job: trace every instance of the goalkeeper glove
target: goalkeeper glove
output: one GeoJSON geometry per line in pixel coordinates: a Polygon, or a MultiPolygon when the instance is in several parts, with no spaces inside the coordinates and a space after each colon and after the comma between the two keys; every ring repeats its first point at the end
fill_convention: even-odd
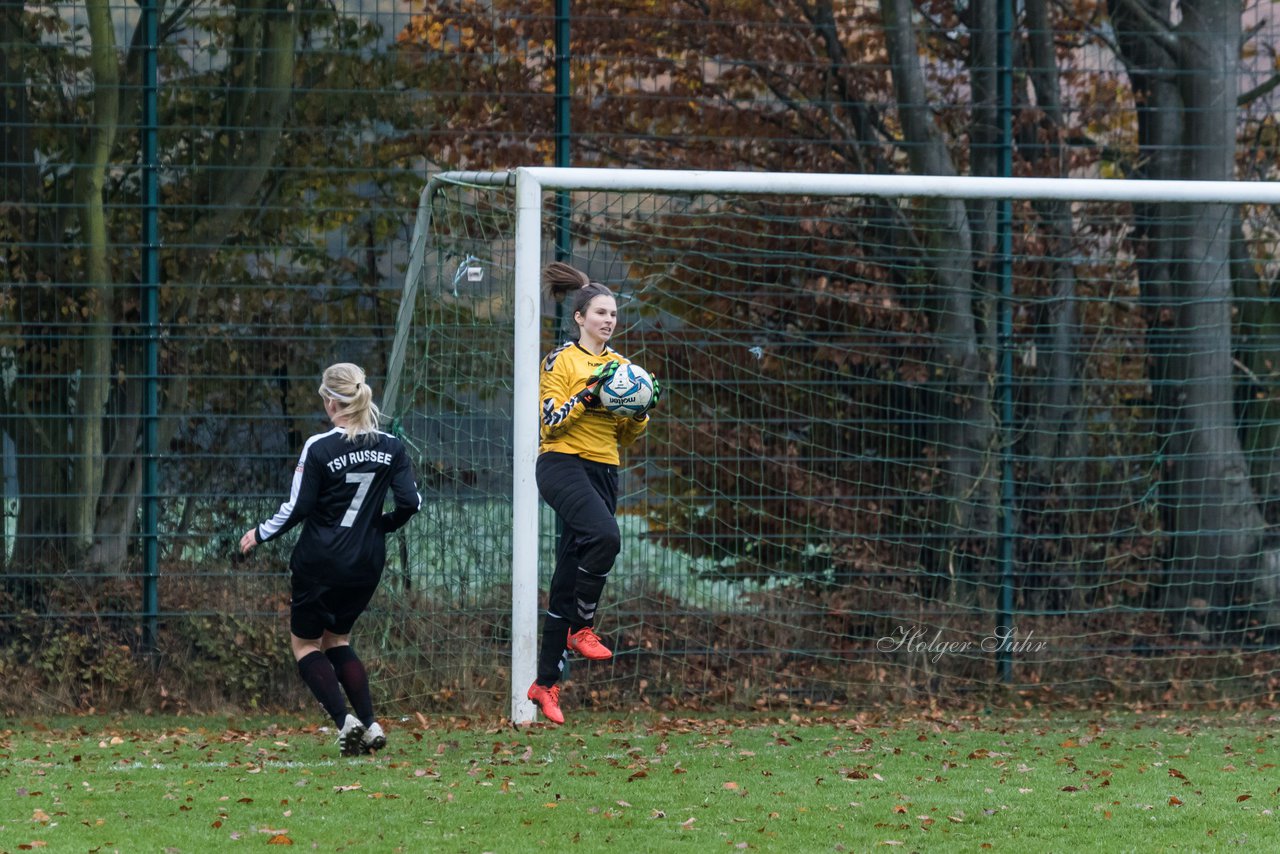
{"type": "Polygon", "coordinates": [[[610,360],[597,367],[587,379],[585,386],[578,396],[586,406],[592,408],[600,406],[599,393],[600,387],[610,379],[620,366],[619,362],[610,360]]]}
{"type": "Polygon", "coordinates": [[[657,378],[651,376],[652,382],[652,393],[648,404],[643,411],[639,412],[632,416],[635,420],[640,421],[646,418],[648,414],[658,403],[661,397],[661,387],[657,378]]]}

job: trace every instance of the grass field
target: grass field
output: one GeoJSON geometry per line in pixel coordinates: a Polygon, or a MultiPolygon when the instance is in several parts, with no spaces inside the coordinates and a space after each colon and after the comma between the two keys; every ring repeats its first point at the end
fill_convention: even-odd
{"type": "Polygon", "coordinates": [[[199,852],[291,845],[317,851],[514,852],[531,850],[637,852],[748,850],[788,852],[911,851],[1280,851],[1280,756],[1275,717],[1116,714],[1091,717],[919,716],[673,718],[650,714],[617,719],[578,713],[564,727],[515,729],[497,722],[411,718],[388,722],[389,748],[376,757],[340,758],[329,733],[298,719],[156,718],[66,718],[42,721],[10,719],[0,725],[0,851],[199,852]]]}

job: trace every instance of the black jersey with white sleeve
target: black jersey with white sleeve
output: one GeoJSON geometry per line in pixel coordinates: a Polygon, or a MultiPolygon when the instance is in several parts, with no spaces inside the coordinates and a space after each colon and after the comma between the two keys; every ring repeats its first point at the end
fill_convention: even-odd
{"type": "Polygon", "coordinates": [[[257,527],[258,542],[273,540],[300,523],[304,526],[291,555],[290,568],[294,575],[335,586],[355,586],[378,582],[385,563],[385,535],[399,529],[420,509],[421,503],[411,464],[402,441],[381,431],[349,438],[341,428],[335,428],[307,439],[294,472],[290,495],[273,517],[257,527]],[[393,495],[394,511],[382,512],[388,490],[393,495]]]}

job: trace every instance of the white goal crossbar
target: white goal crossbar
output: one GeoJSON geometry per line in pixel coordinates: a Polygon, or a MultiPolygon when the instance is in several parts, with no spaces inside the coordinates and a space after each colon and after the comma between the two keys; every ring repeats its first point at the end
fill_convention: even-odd
{"type": "MultiPolygon", "coordinates": [[[[543,194],[552,190],[637,191],[828,196],[928,197],[962,199],[1092,201],[1280,205],[1280,184],[1248,182],[953,177],[892,175],[818,174],[530,167],[498,172],[456,172],[439,174],[422,193],[391,363],[397,366],[396,352],[402,353],[411,323],[413,292],[421,268],[433,188],[443,182],[491,186],[515,184],[517,209],[515,230],[513,400],[515,416],[513,422],[512,645],[511,718],[516,725],[534,720],[535,708],[524,694],[536,675],[539,521],[535,468],[539,437],[537,383],[540,344],[543,194]]],[[[400,377],[388,376],[387,396],[393,408],[400,377]]]]}

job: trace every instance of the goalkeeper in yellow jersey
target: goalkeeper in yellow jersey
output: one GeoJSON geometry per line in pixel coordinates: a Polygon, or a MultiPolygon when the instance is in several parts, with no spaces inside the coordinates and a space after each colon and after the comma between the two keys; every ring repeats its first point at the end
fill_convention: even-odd
{"type": "MultiPolygon", "coordinates": [[[[541,497],[554,509],[561,527],[539,651],[536,680],[526,694],[552,723],[563,723],[558,684],[568,650],[592,660],[611,659],[612,653],[594,632],[595,613],[608,575],[620,550],[620,534],[615,514],[617,505],[619,450],[635,441],[648,428],[648,411],[618,418],[599,404],[598,389],[628,360],[607,345],[617,323],[617,302],[609,290],[572,266],[558,262],[547,266],[543,279],[553,298],[569,304],[576,331],[572,339],[552,350],[543,361],[539,387],[541,407],[541,439],[535,477],[541,497]]],[[[659,401],[660,387],[655,379],[650,409],[659,401]]]]}

